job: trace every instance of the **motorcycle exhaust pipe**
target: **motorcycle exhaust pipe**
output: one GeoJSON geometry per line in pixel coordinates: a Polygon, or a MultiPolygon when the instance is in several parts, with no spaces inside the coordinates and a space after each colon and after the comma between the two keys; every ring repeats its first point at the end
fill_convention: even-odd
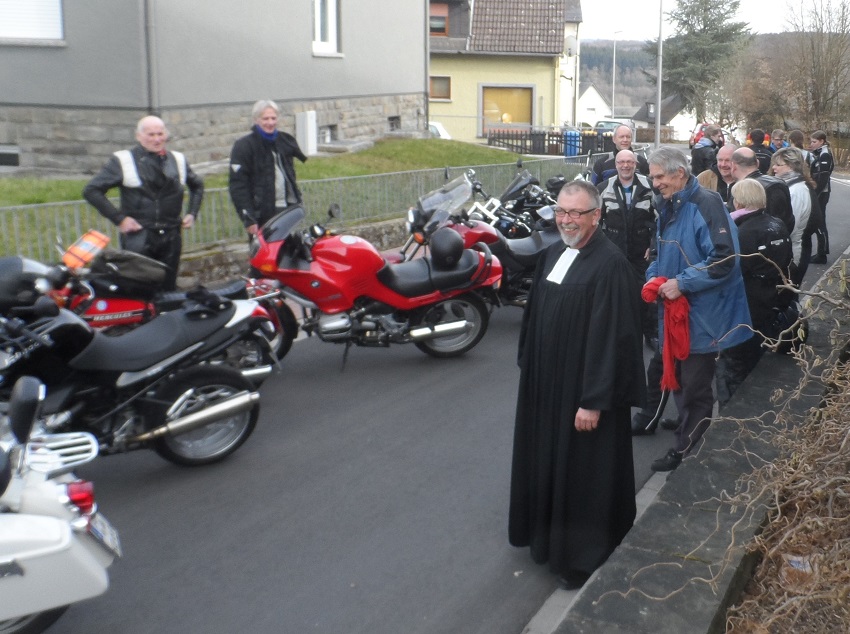
{"type": "Polygon", "coordinates": [[[166,435],[175,436],[192,431],[223,418],[250,410],[257,404],[261,396],[256,392],[243,391],[223,401],[199,411],[177,419],[131,438],[128,442],[146,442],[166,435]]]}
{"type": "Polygon", "coordinates": [[[469,322],[464,320],[439,324],[412,329],[409,334],[412,341],[418,341],[453,335],[460,334],[471,329],[473,325],[469,322]]]}
{"type": "Polygon", "coordinates": [[[271,375],[273,371],[272,365],[267,365],[251,368],[245,368],[240,370],[241,375],[256,385],[258,385],[271,375]]]}

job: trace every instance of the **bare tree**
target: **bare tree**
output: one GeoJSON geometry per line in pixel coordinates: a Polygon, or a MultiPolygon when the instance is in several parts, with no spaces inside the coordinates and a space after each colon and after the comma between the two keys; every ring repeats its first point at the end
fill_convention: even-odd
{"type": "Polygon", "coordinates": [[[793,52],[789,57],[790,85],[794,91],[797,114],[809,128],[831,127],[829,123],[836,123],[847,119],[847,94],[850,89],[850,0],[808,0],[797,6],[792,15],[790,21],[795,32],[793,52]]]}

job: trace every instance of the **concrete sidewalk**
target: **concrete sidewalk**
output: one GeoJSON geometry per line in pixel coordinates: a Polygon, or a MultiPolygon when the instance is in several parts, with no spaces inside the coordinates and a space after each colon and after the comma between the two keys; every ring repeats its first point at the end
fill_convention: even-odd
{"type": "MultiPolygon", "coordinates": [[[[741,476],[776,457],[776,450],[764,435],[746,437],[741,432],[745,420],[761,417],[760,426],[771,427],[779,412],[769,411],[775,390],[782,390],[787,397],[798,388],[803,373],[793,357],[768,352],[713,422],[697,449],[674,472],[655,474],[637,495],[638,515],[634,527],[605,564],[597,570],[584,587],[576,591],[556,590],[523,630],[523,634],[574,634],[578,633],[623,634],[692,634],[724,632],[727,607],[735,600],[753,572],[754,560],[744,550],[764,519],[765,509],[752,510],[729,504],[727,499],[735,494],[741,476]]],[[[812,383],[784,404],[781,413],[800,423],[821,400],[822,385],[812,383]]],[[[829,336],[836,323],[820,315],[809,319],[810,332],[807,344],[824,360],[837,348],[829,336]]],[[[814,286],[838,294],[838,283],[829,280],[829,269],[814,286]]],[[[832,268],[849,258],[846,251],[832,268]]]]}

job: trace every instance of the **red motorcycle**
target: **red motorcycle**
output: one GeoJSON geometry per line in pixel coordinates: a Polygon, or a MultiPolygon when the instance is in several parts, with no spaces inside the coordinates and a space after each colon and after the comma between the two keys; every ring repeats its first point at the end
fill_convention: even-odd
{"type": "MultiPolygon", "coordinates": [[[[84,237],[63,254],[64,266],[54,267],[56,279],[52,279],[55,288],[49,294],[59,306],[77,314],[93,327],[111,335],[118,335],[149,321],[159,314],[180,308],[187,299],[187,293],[179,291],[166,292],[161,289],[166,267],[159,262],[132,252],[98,248],[90,249],[87,260],[73,256],[84,237]]],[[[253,299],[259,302],[253,316],[255,328],[250,335],[237,342],[226,351],[224,362],[241,370],[244,375],[252,379],[266,376],[271,365],[287,353],[298,329],[294,315],[270,280],[244,279],[235,281],[212,292],[226,299],[253,299]]]]}
{"type": "Polygon", "coordinates": [[[542,206],[534,210],[539,219],[535,221],[529,218],[527,236],[513,239],[506,237],[502,227],[497,225],[496,220],[505,221],[506,215],[496,216],[488,213],[487,206],[476,202],[469,210],[464,210],[464,205],[480,188],[473,171],[469,170],[466,174],[452,180],[439,189],[420,197],[417,206],[408,211],[407,228],[410,236],[398,256],[399,261],[405,261],[414,257],[422,246],[433,248],[432,235],[443,228],[448,228],[462,236],[465,248],[477,243],[486,244],[504,267],[502,283],[498,292],[498,304],[524,306],[530,289],[537,260],[546,248],[561,241],[560,235],[553,221],[554,215],[551,206],[542,206]]]}
{"type": "Polygon", "coordinates": [[[461,355],[474,347],[487,331],[489,315],[484,298],[495,294],[500,282],[502,266],[485,245],[475,245],[475,249],[464,249],[463,241],[457,233],[447,229],[431,237],[431,256],[401,263],[389,263],[372,244],[362,238],[349,235],[335,235],[318,224],[299,232],[294,229],[306,215],[302,207],[293,207],[277,215],[262,227],[253,246],[251,263],[263,276],[279,281],[284,296],[303,308],[301,328],[309,335],[315,334],[324,341],[365,346],[386,347],[393,343],[413,343],[422,351],[436,357],[452,357],[461,355]]]}

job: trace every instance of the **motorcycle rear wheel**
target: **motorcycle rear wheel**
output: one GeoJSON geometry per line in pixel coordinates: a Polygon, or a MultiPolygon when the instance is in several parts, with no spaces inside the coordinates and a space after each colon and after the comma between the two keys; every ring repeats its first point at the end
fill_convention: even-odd
{"type": "Polygon", "coordinates": [[[484,302],[475,294],[466,294],[441,301],[426,308],[413,321],[413,326],[432,326],[464,319],[472,323],[472,328],[457,335],[441,337],[415,342],[416,347],[433,357],[442,358],[448,358],[462,355],[474,347],[479,342],[486,332],[489,321],[489,313],[484,302]]]}
{"type": "Polygon", "coordinates": [[[63,615],[69,606],[66,605],[50,610],[32,614],[21,617],[10,619],[0,621],[0,634],[39,634],[44,631],[63,615]]]}
{"type": "MultiPolygon", "coordinates": [[[[202,366],[179,372],[160,389],[156,396],[157,405],[146,421],[149,429],[205,408],[244,390],[253,391],[253,385],[235,370],[226,367],[202,366]]],[[[153,443],[154,450],[165,459],[182,466],[201,466],[222,460],[238,449],[253,432],[259,416],[259,405],[255,405],[251,410],[220,419],[194,430],[175,436],[166,436],[156,439],[153,443]]]]}

